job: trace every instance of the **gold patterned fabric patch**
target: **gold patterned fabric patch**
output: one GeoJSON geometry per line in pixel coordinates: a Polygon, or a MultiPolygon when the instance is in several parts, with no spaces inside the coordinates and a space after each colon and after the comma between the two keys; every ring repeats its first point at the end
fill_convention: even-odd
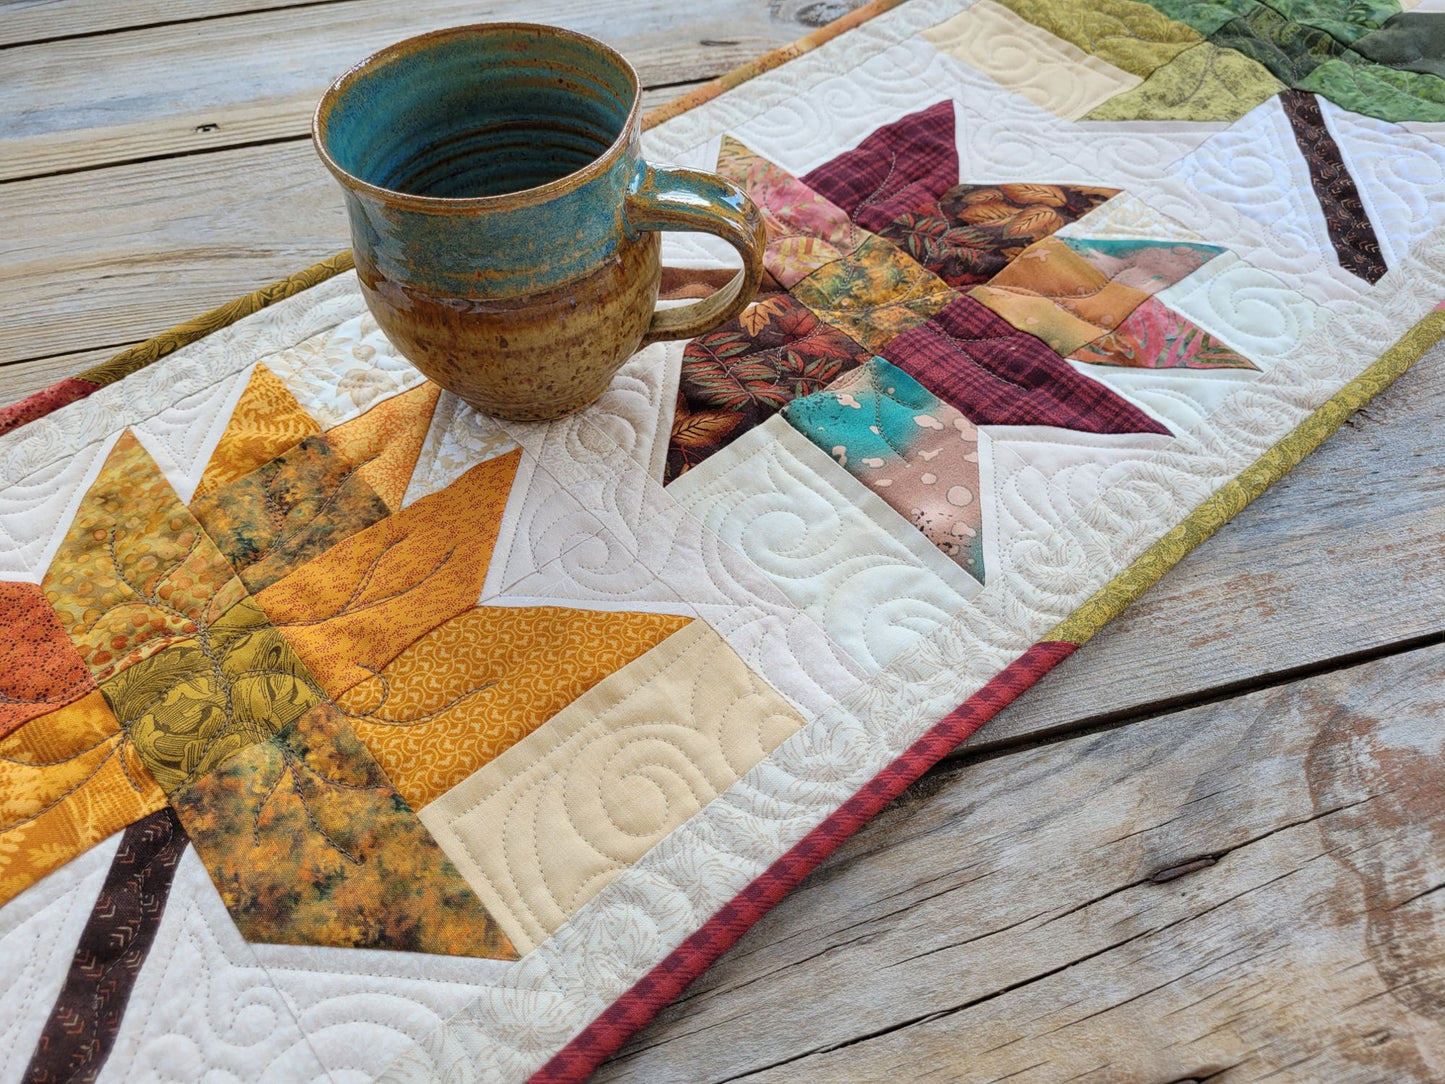
{"type": "Polygon", "coordinates": [[[165,795],[145,769],[99,690],[31,721],[0,743],[0,903],[6,902],[52,871],[136,820],[165,806],[165,795]]]}
{"type": "Polygon", "coordinates": [[[128,429],[121,435],[87,493],[42,582],[42,591],[96,679],[101,680],[181,639],[188,638],[244,597],[245,589],[228,562],[202,530],[139,441],[128,429]]]}
{"type": "Polygon", "coordinates": [[[285,635],[327,694],[337,698],[358,682],[375,674],[414,640],[478,601],[521,452],[511,452],[475,466],[446,488],[424,498],[350,538],[261,592],[257,601],[285,635]]]}
{"type": "Polygon", "coordinates": [[[327,431],[327,440],[358,465],[357,473],[392,511],[399,509],[425,440],[441,390],[439,386],[428,381],[414,388],[385,400],[358,417],[327,431]]]}
{"type": "Polygon", "coordinates": [[[353,686],[337,702],[405,799],[416,809],[431,801],[544,723],[581,694],[688,623],[690,618],[640,613],[615,613],[547,607],[493,607],[468,610],[419,638],[376,675],[353,686]]]}
{"type": "Polygon", "coordinates": [[[320,433],[320,426],[300,405],[285,384],[264,364],[256,364],[225,430],[209,458],[192,500],[245,476],[308,437],[320,433]]]}

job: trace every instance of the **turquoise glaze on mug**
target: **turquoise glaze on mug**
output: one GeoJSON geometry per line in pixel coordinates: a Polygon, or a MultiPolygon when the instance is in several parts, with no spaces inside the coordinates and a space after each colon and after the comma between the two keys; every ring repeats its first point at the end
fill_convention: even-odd
{"type": "Polygon", "coordinates": [[[619,54],[591,38],[556,28],[521,24],[485,24],[436,32],[394,45],[357,65],[328,89],[317,110],[313,131],[321,158],[343,184],[358,272],[367,301],[390,338],[426,374],[488,412],[516,418],[554,417],[582,407],[602,393],[617,367],[643,342],[694,336],[731,317],[751,299],[761,276],[762,226],[754,206],[735,185],[708,173],[648,166],[640,157],[639,86],[635,72],[619,54]],[[656,313],[658,229],[700,230],[724,236],[742,253],[744,268],[734,282],[698,304],[656,313]]]}

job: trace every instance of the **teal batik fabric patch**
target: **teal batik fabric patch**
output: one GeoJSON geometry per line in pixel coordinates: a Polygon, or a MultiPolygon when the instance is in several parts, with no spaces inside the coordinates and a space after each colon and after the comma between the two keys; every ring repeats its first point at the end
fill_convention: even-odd
{"type": "Polygon", "coordinates": [[[906,372],[876,356],[817,393],[793,401],[784,409],[785,418],[926,535],[938,548],[981,582],[984,578],[982,516],[979,489],[978,433],[974,425],[955,408],[941,401],[906,372]]]}

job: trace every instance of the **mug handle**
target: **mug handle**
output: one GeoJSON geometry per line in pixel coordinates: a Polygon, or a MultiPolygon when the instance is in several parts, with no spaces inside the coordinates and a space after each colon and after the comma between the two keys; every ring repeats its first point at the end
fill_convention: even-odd
{"type": "Polygon", "coordinates": [[[736,316],[755,296],[762,278],[766,232],[756,205],[739,186],[717,175],[687,168],[643,166],[626,195],[625,212],[629,225],[636,231],[678,230],[709,233],[730,242],[742,257],[743,267],[729,283],[693,305],[655,311],[641,344],[695,337],[736,316]]]}

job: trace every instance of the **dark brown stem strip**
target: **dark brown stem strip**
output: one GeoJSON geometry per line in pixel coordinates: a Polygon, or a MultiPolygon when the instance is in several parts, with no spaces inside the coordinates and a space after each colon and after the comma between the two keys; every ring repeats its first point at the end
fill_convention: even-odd
{"type": "Polygon", "coordinates": [[[29,1084],[86,1084],[96,1079],[111,1051],[130,993],[158,930],[178,863],[188,839],[171,808],[163,808],[127,828],[81,937],[67,975],[23,1078],[29,1084]]]}
{"type": "Polygon", "coordinates": [[[1287,89],[1279,96],[1290,121],[1300,150],[1307,164],[1312,185],[1325,219],[1327,230],[1341,267],[1371,283],[1377,282],[1387,271],[1378,238],[1364,208],[1359,191],[1345,164],[1339,147],[1324,122],[1318,101],[1313,94],[1287,89]]]}

